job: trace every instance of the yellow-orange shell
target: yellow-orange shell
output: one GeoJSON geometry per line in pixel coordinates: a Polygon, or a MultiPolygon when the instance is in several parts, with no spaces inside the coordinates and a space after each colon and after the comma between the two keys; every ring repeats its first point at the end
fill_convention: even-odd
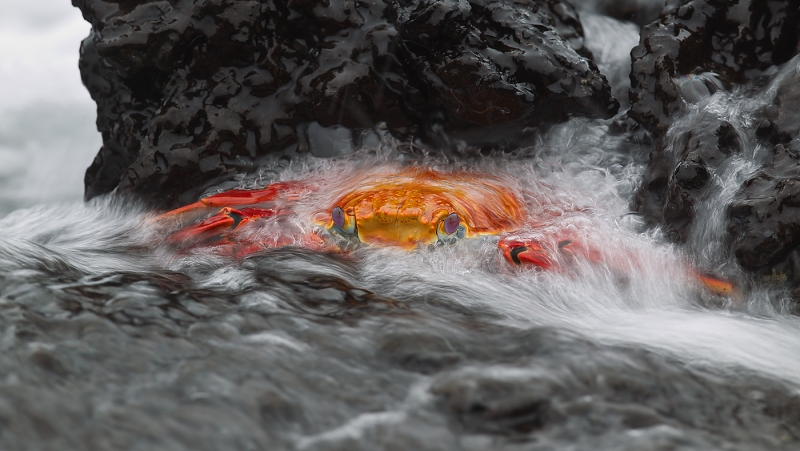
{"type": "MultiPolygon", "coordinates": [[[[423,244],[432,244],[438,240],[437,229],[444,218],[451,213],[457,213],[468,237],[484,234],[495,234],[514,229],[521,224],[523,217],[523,204],[510,188],[503,186],[503,180],[491,175],[471,172],[442,172],[420,168],[412,168],[390,174],[380,174],[368,180],[364,180],[332,205],[327,212],[338,206],[345,210],[346,226],[357,230],[359,240],[365,243],[410,248],[423,244]]],[[[331,219],[327,225],[330,229],[334,225],[331,219]]]]}

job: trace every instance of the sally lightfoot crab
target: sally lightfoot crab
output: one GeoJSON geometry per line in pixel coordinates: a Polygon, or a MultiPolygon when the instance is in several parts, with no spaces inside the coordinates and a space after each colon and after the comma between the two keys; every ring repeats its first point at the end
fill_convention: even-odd
{"type": "MultiPolygon", "coordinates": [[[[514,188],[513,178],[469,171],[447,172],[417,167],[403,169],[389,168],[356,172],[336,183],[321,183],[312,179],[273,183],[262,189],[227,191],[160,215],[160,223],[177,219],[183,227],[169,235],[168,241],[181,247],[212,247],[218,252],[240,257],[265,249],[289,245],[301,246],[324,252],[342,252],[357,245],[388,246],[410,251],[421,246],[447,245],[462,240],[489,236],[496,237],[497,247],[506,261],[514,265],[534,267],[549,271],[566,271],[578,261],[623,267],[607,257],[600,246],[586,244],[579,234],[567,227],[553,227],[552,214],[531,214],[523,201],[523,195],[514,188]]],[[[688,266],[688,276],[713,293],[726,296],[736,291],[733,284],[723,279],[701,273],[688,266]]]]}

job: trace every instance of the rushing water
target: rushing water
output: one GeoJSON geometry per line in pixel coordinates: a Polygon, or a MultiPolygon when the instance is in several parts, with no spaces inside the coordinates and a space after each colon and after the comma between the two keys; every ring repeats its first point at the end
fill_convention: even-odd
{"type": "MultiPolygon", "coordinates": [[[[19,168],[0,180],[6,215],[0,226],[0,449],[304,449],[444,449],[796,449],[800,438],[800,322],[788,312],[782,290],[753,283],[732,299],[710,296],[682,275],[687,261],[720,267],[744,281],[721,246],[722,208],[741,179],[760,165],[763,151],[752,144],[748,114],[775,95],[769,86],[746,96],[721,92],[701,98],[673,125],[671,139],[680,140],[686,128],[709,126],[723,116],[739,130],[747,152],[713,177],[717,187],[700,207],[701,217],[685,250],[666,244],[658,231],[644,232],[628,205],[649,149],[610,132],[608,122],[576,120],[554,127],[518,154],[468,162],[470,168],[509,174],[531,210],[555,207],[584,213],[570,217],[571,225],[587,240],[628,262],[625,273],[602,265],[581,265],[564,274],[510,267],[489,239],[409,252],[363,247],[347,255],[332,255],[290,246],[235,260],[209,252],[177,253],[165,244],[151,213],[124,199],[109,197],[82,204],[76,172],[87,165],[98,143],[65,109],[85,107],[85,100],[48,91],[2,108],[3,119],[45,115],[44,132],[20,121],[19,129],[0,128],[4,162],[19,168]],[[35,165],[22,156],[50,162],[67,153],[69,164],[35,165]]],[[[335,160],[311,159],[281,168],[269,168],[241,182],[246,187],[268,178],[307,179],[335,185],[351,171],[407,163],[390,142],[335,160]]],[[[584,19],[600,67],[624,93],[626,54],[608,42],[635,44],[637,28],[588,14],[584,19]]],[[[302,230],[311,223],[301,209],[292,227],[302,230]]],[[[774,77],[797,76],[795,61],[774,77]]],[[[448,167],[446,162],[431,160],[420,163],[448,167]]]]}

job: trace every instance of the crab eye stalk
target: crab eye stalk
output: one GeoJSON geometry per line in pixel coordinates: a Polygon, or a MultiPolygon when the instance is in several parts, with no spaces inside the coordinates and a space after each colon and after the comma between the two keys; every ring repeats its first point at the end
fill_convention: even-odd
{"type": "Polygon", "coordinates": [[[345,214],[342,208],[338,206],[333,209],[331,214],[332,220],[336,227],[340,228],[340,229],[344,227],[345,218],[345,214]]]}
{"type": "Polygon", "coordinates": [[[357,226],[355,218],[353,215],[348,215],[340,206],[336,206],[331,211],[331,219],[333,224],[331,225],[329,230],[340,236],[349,238],[353,236],[357,236],[357,226]]]}
{"type": "Polygon", "coordinates": [[[454,243],[458,239],[464,237],[466,229],[461,223],[461,217],[456,213],[451,213],[439,222],[436,231],[440,243],[448,243],[446,244],[454,243]]]}
{"type": "Polygon", "coordinates": [[[451,235],[457,231],[460,224],[460,216],[456,213],[452,213],[444,219],[443,227],[444,231],[449,235],[451,235]]]}

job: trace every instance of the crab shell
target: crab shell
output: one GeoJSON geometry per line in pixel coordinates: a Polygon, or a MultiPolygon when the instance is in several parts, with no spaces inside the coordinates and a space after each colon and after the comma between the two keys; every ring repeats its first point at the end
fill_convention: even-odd
{"type": "Polygon", "coordinates": [[[514,229],[523,222],[524,213],[523,204],[517,195],[501,179],[485,174],[463,172],[447,173],[430,170],[413,168],[385,177],[373,178],[373,183],[365,183],[339,198],[327,211],[328,219],[325,226],[333,233],[347,237],[356,236],[362,243],[411,249],[420,245],[427,245],[450,239],[500,233],[514,229]],[[340,207],[344,215],[336,222],[330,214],[340,207]],[[445,226],[448,216],[451,223],[445,226]],[[450,217],[454,212],[458,217],[450,217]]]}

